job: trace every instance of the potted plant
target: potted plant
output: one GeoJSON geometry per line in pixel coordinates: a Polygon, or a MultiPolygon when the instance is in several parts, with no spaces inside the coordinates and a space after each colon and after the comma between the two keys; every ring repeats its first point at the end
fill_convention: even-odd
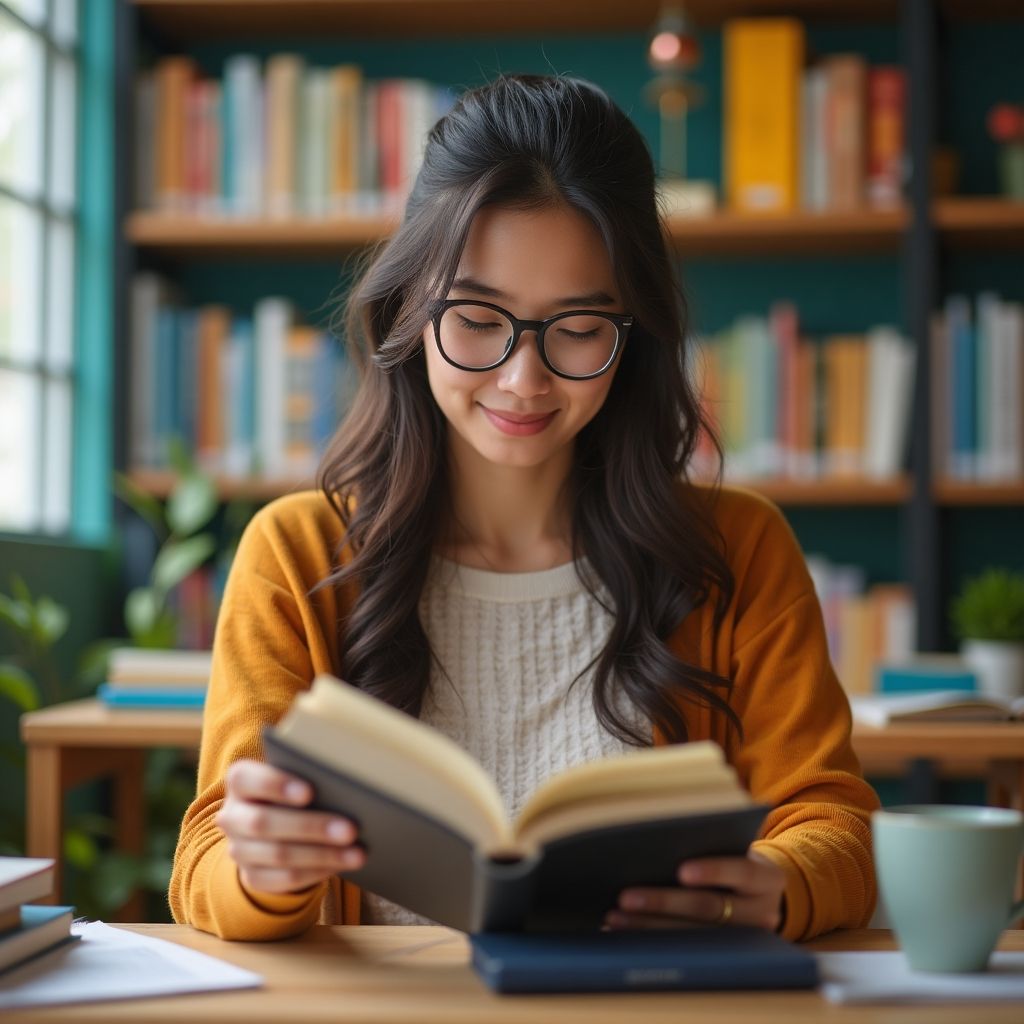
{"type": "Polygon", "coordinates": [[[1024,575],[1003,569],[990,569],[979,576],[968,580],[950,608],[954,629],[961,642],[961,652],[965,660],[977,674],[979,690],[986,696],[1004,699],[1011,699],[1024,694],[1024,575]]]}

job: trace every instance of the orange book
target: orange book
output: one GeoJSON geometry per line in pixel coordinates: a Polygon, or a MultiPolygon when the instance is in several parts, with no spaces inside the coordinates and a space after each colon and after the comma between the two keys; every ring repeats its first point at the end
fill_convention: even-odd
{"type": "Polygon", "coordinates": [[[290,473],[303,474],[315,471],[316,453],[312,435],[312,423],[315,406],[315,375],[321,335],[319,329],[306,325],[293,325],[288,330],[285,348],[284,450],[290,473]]]}
{"type": "Polygon", "coordinates": [[[848,694],[865,694],[873,691],[872,671],[874,662],[871,651],[871,621],[870,598],[865,595],[850,595],[843,598],[839,613],[840,647],[839,664],[836,668],[840,681],[848,694]]]}
{"type": "Polygon", "coordinates": [[[301,57],[287,53],[278,53],[268,59],[266,67],[266,151],[267,168],[266,187],[266,208],[271,217],[286,217],[295,213],[298,170],[296,165],[299,146],[299,99],[304,63],[301,57]]]}
{"type": "Polygon", "coordinates": [[[829,204],[833,209],[846,210],[857,208],[864,203],[866,167],[866,95],[867,67],[863,58],[853,54],[832,56],[825,60],[827,83],[826,110],[826,142],[829,204]]]}
{"type": "Polygon", "coordinates": [[[858,336],[833,336],[825,342],[826,393],[825,403],[825,443],[826,467],[829,474],[835,476],[854,476],[859,474],[864,435],[864,408],[866,361],[866,349],[862,338],[858,336]]]}
{"type": "Polygon", "coordinates": [[[800,21],[789,17],[727,20],[724,30],[724,159],[727,203],[732,209],[754,211],[783,211],[795,209],[798,204],[799,176],[800,85],[805,49],[804,27],[800,21]]]}
{"type": "Polygon", "coordinates": [[[342,209],[359,186],[362,74],[360,66],[345,64],[334,67],[330,72],[328,105],[329,111],[329,131],[328,150],[331,179],[328,184],[331,205],[335,209],[342,209]]]}
{"type": "Polygon", "coordinates": [[[191,83],[196,73],[196,66],[190,57],[172,56],[161,59],[155,68],[156,88],[156,201],[159,208],[172,211],[184,210],[187,202],[188,149],[187,145],[188,123],[188,99],[191,83]]]}
{"type": "Polygon", "coordinates": [[[902,193],[902,166],[904,146],[906,103],[906,80],[903,68],[892,66],[873,67],[868,71],[867,130],[867,195],[870,205],[883,208],[899,205],[902,193]]]}
{"type": "Polygon", "coordinates": [[[224,451],[224,403],[222,366],[223,362],[223,351],[229,340],[231,328],[231,314],[227,307],[219,305],[208,305],[200,308],[197,319],[196,386],[196,456],[200,466],[206,470],[215,472],[219,470],[224,451]]]}

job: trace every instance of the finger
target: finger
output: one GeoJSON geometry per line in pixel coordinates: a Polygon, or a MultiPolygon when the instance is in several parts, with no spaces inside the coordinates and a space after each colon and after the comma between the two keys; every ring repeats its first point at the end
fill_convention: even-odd
{"type": "Polygon", "coordinates": [[[678,872],[678,879],[684,886],[728,888],[742,894],[757,895],[773,887],[775,873],[780,870],[771,862],[751,859],[747,857],[717,857],[683,862],[678,872]]]}
{"type": "Polygon", "coordinates": [[[650,889],[627,889],[621,893],[616,911],[631,914],[665,916],[688,919],[705,923],[715,923],[722,919],[725,895],[729,895],[732,901],[731,919],[735,920],[750,900],[732,893],[726,894],[706,889],[654,888],[650,889]]]}
{"type": "Polygon", "coordinates": [[[308,783],[301,779],[265,763],[249,759],[243,759],[230,764],[225,779],[228,792],[244,799],[304,806],[312,799],[312,789],[308,783]]]}
{"type": "Polygon", "coordinates": [[[354,870],[365,865],[365,853],[361,848],[352,846],[341,848],[316,844],[270,842],[254,840],[237,839],[229,842],[228,853],[237,864],[248,869],[267,867],[302,868],[316,869],[332,873],[345,870],[354,870]]]}
{"type": "Polygon", "coordinates": [[[354,823],[347,819],[326,813],[298,810],[242,801],[233,801],[225,804],[217,816],[217,824],[233,839],[249,839],[318,842],[339,846],[350,846],[357,838],[358,833],[354,823]]]}
{"type": "Polygon", "coordinates": [[[267,868],[247,869],[239,868],[239,875],[243,884],[251,890],[272,893],[291,893],[301,891],[319,883],[332,874],[332,872],[322,870],[293,868],[267,868]]]}

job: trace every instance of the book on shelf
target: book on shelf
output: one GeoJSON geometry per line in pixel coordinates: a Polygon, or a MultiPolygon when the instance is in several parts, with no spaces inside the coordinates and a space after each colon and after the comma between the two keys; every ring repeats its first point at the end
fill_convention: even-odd
{"type": "MultiPolygon", "coordinates": [[[[767,317],[745,316],[707,339],[701,349],[692,348],[705,414],[719,429],[730,473],[740,479],[784,477],[797,480],[834,478],[888,480],[896,478],[904,466],[909,437],[916,356],[912,343],[893,327],[881,325],[862,335],[830,335],[819,342],[802,332],[797,311],[791,302],[775,302],[767,317]]],[[[702,474],[714,473],[714,451],[706,437],[696,453],[695,468],[702,474]]]]}
{"type": "Polygon", "coordinates": [[[717,746],[710,742],[655,747],[573,767],[543,782],[511,821],[494,781],[474,758],[441,732],[326,674],[297,697],[280,722],[263,730],[264,755],[271,764],[306,779],[314,788],[313,806],[353,818],[369,855],[363,868],[345,874],[359,886],[443,924],[469,932],[597,929],[625,886],[671,886],[681,862],[696,855],[742,855],[756,836],[767,809],[751,800],[717,746]]]}
{"type": "Polygon", "coordinates": [[[892,65],[869,65],[863,56],[853,53],[830,54],[805,66],[807,43],[802,22],[791,18],[739,18],[726,21],[723,33],[723,162],[728,206],[738,210],[786,212],[800,207],[815,211],[851,211],[864,208],[893,209],[901,203],[906,129],[906,76],[903,68],[892,65]]]}
{"type": "Polygon", "coordinates": [[[933,463],[937,477],[964,481],[1001,482],[1024,480],[1024,303],[1005,301],[993,292],[981,292],[976,298],[973,309],[970,299],[961,293],[948,296],[942,310],[932,317],[930,338],[933,463]]]}
{"type": "Polygon", "coordinates": [[[107,682],[99,685],[97,695],[105,705],[112,708],[146,710],[183,710],[200,709],[205,705],[206,687],[120,685],[107,682]]]}
{"type": "Polygon", "coordinates": [[[818,978],[815,958],[811,953],[773,933],[760,928],[739,926],[597,932],[593,934],[478,934],[470,937],[472,968],[493,991],[505,993],[606,992],[610,991],[795,989],[816,987],[818,978]]]}
{"type": "Polygon", "coordinates": [[[313,475],[319,457],[342,418],[355,388],[355,375],[340,341],[328,331],[302,324],[291,300],[269,295],[256,301],[251,315],[235,315],[218,303],[187,309],[169,283],[146,271],[132,279],[131,393],[131,449],[134,468],[167,469],[171,437],[181,438],[204,472],[235,479],[257,476],[279,479],[304,479],[313,475]]]}
{"type": "Polygon", "coordinates": [[[48,896],[53,892],[55,863],[52,859],[4,856],[0,860],[0,972],[56,947],[71,938],[70,931],[73,914],[72,907],[37,906],[32,903],[48,896]]]}
{"type": "Polygon", "coordinates": [[[211,671],[212,655],[210,650],[189,650],[161,648],[117,647],[110,651],[107,662],[107,680],[118,685],[156,685],[162,687],[179,686],[189,688],[206,685],[211,671]]]}
{"type": "Polygon", "coordinates": [[[165,56],[137,76],[134,101],[135,197],[139,208],[209,216],[291,218],[401,210],[420,164],[428,130],[456,101],[452,90],[418,78],[367,80],[358,64],[313,66],[297,53],[277,52],[262,62],[253,54],[235,53],[225,59],[220,77],[203,76],[194,60],[185,56],[165,56]]]}
{"type": "Polygon", "coordinates": [[[947,690],[915,693],[865,694],[851,696],[850,701],[854,720],[870,726],[882,727],[891,723],[920,722],[997,722],[1024,719],[1024,697],[1018,697],[1011,700],[985,696],[979,693],[960,690],[947,690]]]}

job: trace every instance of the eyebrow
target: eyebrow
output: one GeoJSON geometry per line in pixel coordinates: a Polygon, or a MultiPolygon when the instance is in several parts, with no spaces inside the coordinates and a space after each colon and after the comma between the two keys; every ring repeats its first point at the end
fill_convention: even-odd
{"type": "MultiPolygon", "coordinates": [[[[600,289],[586,294],[566,297],[554,300],[553,305],[582,307],[591,306],[606,306],[615,304],[616,300],[605,291],[600,289]]],[[[512,299],[511,295],[468,276],[464,276],[454,279],[452,287],[464,291],[472,292],[486,297],[508,301],[512,299]]]]}

